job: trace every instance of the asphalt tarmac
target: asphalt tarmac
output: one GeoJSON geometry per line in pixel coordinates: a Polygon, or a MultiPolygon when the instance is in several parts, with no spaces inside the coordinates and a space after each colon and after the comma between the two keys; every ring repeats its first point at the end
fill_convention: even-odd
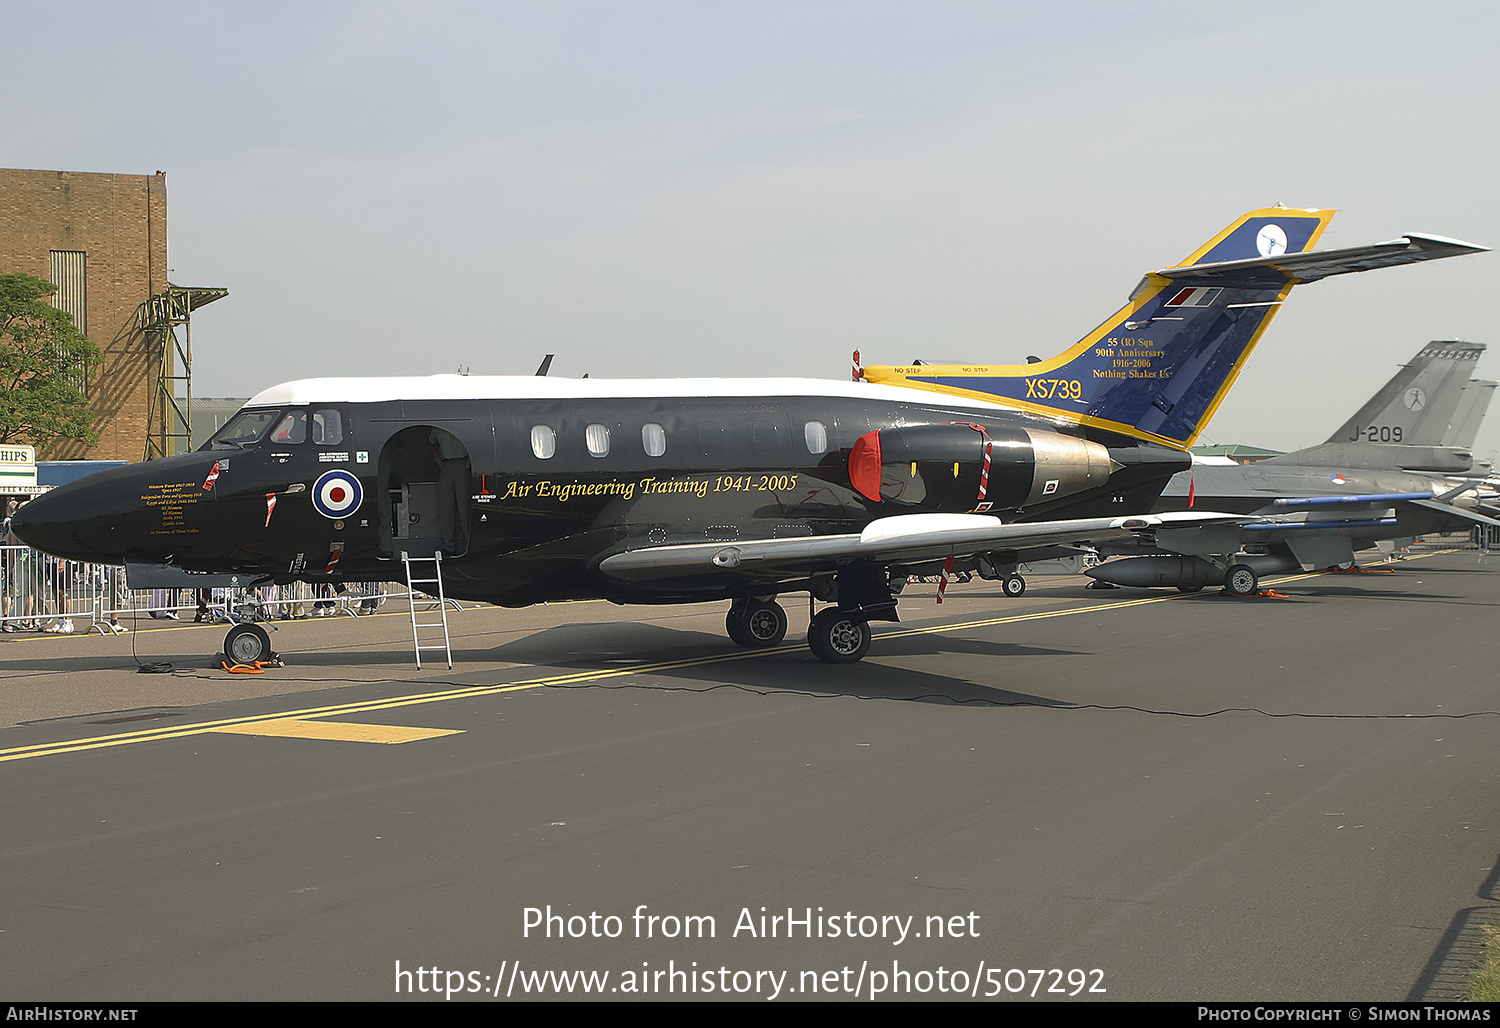
{"type": "Polygon", "coordinates": [[[1084,578],[1033,579],[1025,597],[1007,601],[992,582],[954,586],[938,607],[931,585],[913,585],[902,599],[902,624],[877,625],[872,654],[857,666],[824,666],[801,643],[807,607],[792,602],[789,642],[771,651],[740,651],[723,636],[723,605],[627,609],[599,603],[454,613],[454,666],[413,667],[406,613],[285,624],[272,637],[288,666],[248,677],[216,669],[223,628],[142,622],[119,637],[0,636],[0,956],[0,1000],[285,1000],[723,999],[1428,1000],[1460,998],[1497,900],[1500,686],[1492,665],[1500,569],[1472,552],[1430,552],[1381,574],[1297,577],[1278,586],[1285,599],[1082,588],[1084,578]],[[170,674],[137,674],[137,661],[173,663],[170,674]]]}

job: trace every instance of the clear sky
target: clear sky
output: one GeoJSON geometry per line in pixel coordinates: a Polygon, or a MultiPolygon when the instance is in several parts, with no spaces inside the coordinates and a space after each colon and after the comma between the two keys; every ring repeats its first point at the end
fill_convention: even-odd
{"type": "MultiPolygon", "coordinates": [[[[1244,211],[1273,204],[1340,209],[1321,246],[1357,246],[1420,230],[1500,246],[1498,5],[1490,2],[1261,0],[1255,3],[950,0],[494,0],[475,2],[10,4],[1,72],[0,166],[167,175],[170,275],[177,284],[228,287],[230,296],[194,316],[195,394],[246,396],[286,378],[355,374],[530,373],[548,351],[560,376],[793,375],[844,379],[853,348],[871,364],[912,361],[1017,362],[1062,351],[1119,306],[1144,271],[1173,264],[1244,211]]],[[[1429,338],[1462,338],[1495,345],[1500,253],[1333,279],[1299,288],[1267,332],[1205,438],[1289,449],[1322,441],[1429,338]]],[[[1500,411],[1494,412],[1476,450],[1500,449],[1500,411]]],[[[1480,361],[1479,373],[1500,378],[1499,351],[1480,361]]]]}

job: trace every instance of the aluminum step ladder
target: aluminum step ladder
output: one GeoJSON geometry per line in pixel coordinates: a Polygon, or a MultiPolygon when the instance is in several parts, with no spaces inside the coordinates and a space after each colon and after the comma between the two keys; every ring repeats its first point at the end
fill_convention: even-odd
{"type": "MultiPolygon", "coordinates": [[[[425,650],[442,650],[447,660],[447,666],[451,670],[452,666],[451,647],[447,619],[447,606],[442,579],[442,552],[436,550],[432,557],[414,557],[402,550],[401,557],[406,573],[416,664],[419,671],[422,666],[421,653],[425,650]],[[437,621],[418,621],[416,585],[435,585],[437,621]],[[414,577],[413,564],[432,564],[432,576],[426,578],[414,577]],[[442,643],[423,643],[421,630],[428,630],[430,639],[436,639],[436,634],[430,630],[442,629],[442,643]]],[[[423,611],[424,615],[431,612],[423,611]]]]}

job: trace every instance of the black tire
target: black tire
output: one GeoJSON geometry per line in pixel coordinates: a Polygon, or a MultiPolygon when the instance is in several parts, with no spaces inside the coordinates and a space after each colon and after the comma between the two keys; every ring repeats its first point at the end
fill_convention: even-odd
{"type": "Polygon", "coordinates": [[[232,665],[252,665],[256,662],[270,660],[272,656],[271,644],[268,633],[256,624],[237,624],[230,629],[225,638],[224,647],[224,655],[226,662],[232,665]]]}
{"type": "Polygon", "coordinates": [[[738,645],[749,648],[768,648],[780,644],[784,639],[789,623],[784,609],[774,601],[761,601],[751,600],[732,606],[726,617],[726,629],[731,639],[738,645]]]}
{"type": "Polygon", "coordinates": [[[1018,598],[1026,592],[1026,583],[1024,578],[1016,573],[1004,577],[1002,584],[1002,591],[1007,598],[1018,598]]]}
{"type": "Polygon", "coordinates": [[[1176,587],[1179,592],[1186,594],[1191,594],[1199,592],[1203,589],[1203,585],[1179,585],[1176,587]]]}
{"type": "Polygon", "coordinates": [[[748,648],[751,644],[746,632],[743,613],[738,604],[730,608],[726,615],[725,625],[728,636],[736,645],[748,648]]]}
{"type": "Polygon", "coordinates": [[[826,662],[836,664],[856,663],[867,653],[871,643],[872,635],[867,622],[857,617],[845,614],[835,607],[822,611],[813,618],[808,631],[808,644],[815,656],[826,662]]]}
{"type": "Polygon", "coordinates": [[[1244,564],[1234,564],[1227,569],[1224,576],[1224,590],[1232,595],[1241,596],[1249,596],[1257,594],[1259,590],[1258,576],[1252,568],[1244,564]]]}
{"type": "Polygon", "coordinates": [[[788,620],[784,609],[776,601],[750,601],[746,606],[744,618],[746,635],[752,647],[765,648],[776,646],[783,641],[788,627],[788,620]]]}

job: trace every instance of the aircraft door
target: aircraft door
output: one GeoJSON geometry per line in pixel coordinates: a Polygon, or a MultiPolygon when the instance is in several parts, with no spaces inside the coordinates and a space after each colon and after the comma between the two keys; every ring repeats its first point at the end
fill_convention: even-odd
{"type": "Polygon", "coordinates": [[[444,429],[431,426],[414,426],[395,434],[382,449],[378,469],[380,551],[393,557],[404,551],[416,556],[429,556],[438,549],[451,558],[466,553],[471,536],[471,513],[472,469],[469,453],[457,436],[444,429]]]}

